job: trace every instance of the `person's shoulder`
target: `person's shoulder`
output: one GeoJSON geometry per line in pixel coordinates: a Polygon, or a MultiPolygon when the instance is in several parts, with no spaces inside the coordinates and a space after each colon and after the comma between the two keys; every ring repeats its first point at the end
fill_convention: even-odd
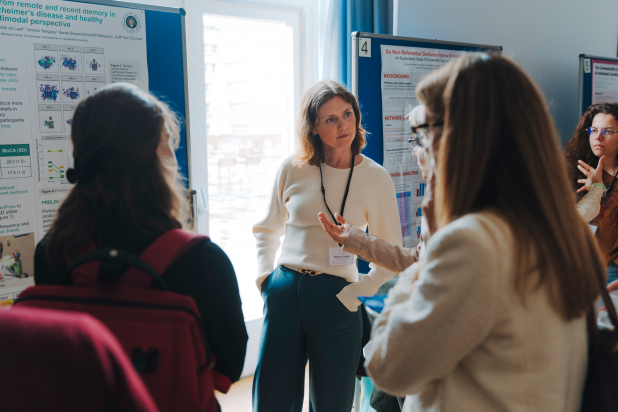
{"type": "Polygon", "coordinates": [[[280,179],[285,179],[289,176],[297,176],[297,175],[302,177],[306,168],[311,167],[305,164],[299,163],[294,155],[292,155],[283,159],[278,169],[277,174],[280,179]]]}
{"type": "Polygon", "coordinates": [[[200,242],[199,242],[188,250],[181,259],[188,260],[195,260],[224,263],[228,263],[229,259],[227,255],[218,245],[208,238],[200,242]]]}
{"type": "MultiPolygon", "coordinates": [[[[363,158],[361,163],[356,167],[363,172],[368,174],[372,176],[377,179],[391,182],[391,177],[389,173],[383,166],[376,162],[372,159],[362,154],[363,158]]],[[[356,168],[355,171],[356,174],[356,168]]]]}
{"type": "Polygon", "coordinates": [[[285,170],[289,169],[295,166],[295,158],[294,154],[283,159],[280,165],[280,169],[285,170]]]}
{"type": "Polygon", "coordinates": [[[175,284],[179,283],[197,285],[208,285],[208,287],[218,287],[222,285],[237,285],[237,282],[234,268],[227,254],[216,244],[209,239],[206,239],[193,246],[188,250],[165,271],[163,278],[168,279],[168,283],[175,284]]]}
{"type": "Polygon", "coordinates": [[[427,245],[428,252],[442,248],[447,249],[451,247],[463,248],[469,251],[470,255],[475,257],[482,261],[485,261],[493,256],[502,255],[512,249],[512,231],[506,220],[496,212],[485,211],[465,215],[451,222],[440,229],[431,237],[427,245]],[[497,253],[499,249],[501,253],[497,253]]]}

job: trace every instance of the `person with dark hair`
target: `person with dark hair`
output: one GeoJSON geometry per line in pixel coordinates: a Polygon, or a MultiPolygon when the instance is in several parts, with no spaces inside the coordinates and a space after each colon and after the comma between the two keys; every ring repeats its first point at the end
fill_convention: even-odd
{"type": "MultiPolygon", "coordinates": [[[[37,246],[35,256],[35,284],[58,284],[61,280],[68,263],[81,254],[84,247],[94,242],[100,248],[115,248],[138,256],[166,231],[186,227],[188,222],[188,205],[179,174],[174,151],[179,139],[179,122],[168,106],[150,94],[132,85],[120,83],[108,86],[81,101],[75,109],[71,133],[75,168],[67,171],[67,177],[75,184],[61,205],[50,231],[37,246]]],[[[247,339],[237,281],[232,264],[224,252],[213,241],[198,242],[162,274],[170,291],[190,296],[196,301],[207,334],[208,344],[217,359],[215,370],[225,375],[233,382],[239,379],[244,362],[247,339]]]]}
{"type": "Polygon", "coordinates": [[[616,180],[618,169],[618,103],[599,103],[590,106],[579,121],[573,136],[566,148],[567,163],[570,177],[573,187],[585,184],[576,191],[581,199],[578,205],[587,201],[588,208],[593,210],[592,225],[596,226],[596,234],[599,240],[608,265],[608,273],[607,284],[618,280],[618,191],[616,180]],[[582,197],[583,190],[590,192],[582,197]],[[582,180],[582,172],[586,178],[582,180]]]}
{"type": "Polygon", "coordinates": [[[394,276],[393,272],[372,265],[369,273],[360,279],[354,255],[342,254],[340,246],[329,238],[315,218],[319,212],[330,211],[329,216],[334,223],[334,213],[338,212],[356,225],[400,246],[402,239],[395,188],[390,176],[384,168],[360,153],[365,144],[365,132],[361,124],[361,114],[356,97],[334,81],[325,80],[312,85],[303,96],[297,128],[299,147],[296,155],[284,160],[277,173],[266,217],[254,225],[253,232],[257,242],[259,268],[257,283],[264,299],[264,323],[261,340],[259,362],[254,376],[253,407],[256,412],[301,411],[303,402],[305,367],[309,359],[311,409],[324,412],[342,412],[351,410],[354,396],[355,376],[361,352],[362,322],[358,296],[372,296],[383,283],[394,276]],[[282,251],[275,269],[275,257],[284,236],[282,251]]]}

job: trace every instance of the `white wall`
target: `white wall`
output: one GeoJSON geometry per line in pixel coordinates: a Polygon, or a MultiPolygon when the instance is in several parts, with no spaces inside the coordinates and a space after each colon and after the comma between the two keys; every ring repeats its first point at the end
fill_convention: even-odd
{"type": "Polygon", "coordinates": [[[618,0],[397,0],[396,5],[396,34],[402,36],[504,46],[503,55],[514,59],[537,83],[545,95],[563,143],[568,140],[578,120],[578,93],[579,53],[610,57],[616,57],[618,42],[618,0]]]}

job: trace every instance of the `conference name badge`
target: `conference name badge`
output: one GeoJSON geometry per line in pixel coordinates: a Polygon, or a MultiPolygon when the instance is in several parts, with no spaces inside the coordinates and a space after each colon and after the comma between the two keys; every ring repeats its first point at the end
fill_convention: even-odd
{"type": "Polygon", "coordinates": [[[346,252],[343,252],[341,247],[337,247],[333,248],[329,248],[330,256],[330,266],[341,265],[350,265],[354,264],[354,255],[346,252]]]}

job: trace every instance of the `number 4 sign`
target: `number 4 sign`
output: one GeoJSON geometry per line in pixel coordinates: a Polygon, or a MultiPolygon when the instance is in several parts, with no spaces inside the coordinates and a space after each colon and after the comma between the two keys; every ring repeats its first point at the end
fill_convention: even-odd
{"type": "Polygon", "coordinates": [[[359,57],[371,57],[371,38],[359,38],[359,57]]]}

